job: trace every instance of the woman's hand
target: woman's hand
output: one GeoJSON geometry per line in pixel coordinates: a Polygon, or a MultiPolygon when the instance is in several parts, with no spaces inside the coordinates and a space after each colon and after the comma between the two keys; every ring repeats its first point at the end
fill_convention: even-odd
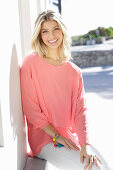
{"type": "Polygon", "coordinates": [[[80,152],[80,160],[82,164],[84,162],[84,158],[86,158],[86,161],[84,169],[88,168],[88,170],[92,170],[91,169],[94,162],[97,167],[99,162],[101,163],[101,161],[95,156],[97,155],[94,155],[90,148],[90,145],[88,144],[83,144],[80,152]]]}
{"type": "Polygon", "coordinates": [[[80,148],[73,142],[69,139],[64,137],[61,135],[59,135],[59,137],[56,141],[56,142],[61,144],[65,146],[68,150],[73,149],[77,151],[78,150],[80,150],[80,148]]]}

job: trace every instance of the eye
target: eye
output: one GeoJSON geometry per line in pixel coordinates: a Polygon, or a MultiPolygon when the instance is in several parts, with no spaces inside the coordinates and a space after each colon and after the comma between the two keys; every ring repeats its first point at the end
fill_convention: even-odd
{"type": "Polygon", "coordinates": [[[49,31],[45,30],[43,31],[41,32],[43,33],[47,33],[49,31]]]}
{"type": "Polygon", "coordinates": [[[59,27],[55,27],[54,31],[55,30],[60,30],[60,28],[59,27]]]}

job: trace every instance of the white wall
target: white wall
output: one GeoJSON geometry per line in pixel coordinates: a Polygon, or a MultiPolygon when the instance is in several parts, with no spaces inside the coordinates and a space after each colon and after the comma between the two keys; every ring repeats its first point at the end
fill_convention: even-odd
{"type": "Polygon", "coordinates": [[[30,0],[15,0],[9,1],[5,0],[1,2],[0,9],[0,21],[1,23],[0,32],[0,86],[1,111],[0,118],[0,146],[5,146],[0,148],[0,168],[5,170],[9,169],[14,170],[23,170],[26,160],[26,140],[25,125],[21,105],[20,81],[20,73],[19,66],[23,58],[29,53],[30,49],[31,33],[31,29],[33,26],[31,23],[32,17],[35,16],[43,9],[44,10],[46,6],[48,0],[34,0],[33,2],[30,0]],[[34,15],[33,10],[33,3],[35,8],[35,15],[34,15]],[[43,1],[43,5],[42,2],[43,1]]]}
{"type": "Polygon", "coordinates": [[[2,121],[1,108],[1,99],[0,102],[0,147],[4,146],[4,142],[3,133],[3,128],[2,121]]]}
{"type": "Polygon", "coordinates": [[[0,83],[1,108],[1,111],[3,127],[4,143],[4,147],[0,147],[0,169],[4,169],[5,170],[9,169],[14,170],[23,170],[24,165],[26,160],[26,142],[24,125],[23,116],[21,108],[20,84],[19,79],[19,67],[18,60],[20,63],[22,54],[21,52],[20,29],[19,22],[18,5],[18,1],[16,0],[9,1],[5,0],[1,2],[0,9],[0,20],[1,24],[0,33],[0,83]]]}
{"type": "Polygon", "coordinates": [[[30,10],[30,5],[29,0],[18,0],[18,7],[19,17],[20,33],[21,44],[22,54],[22,58],[23,58],[28,54],[31,49],[30,47],[31,35],[31,25],[30,10]]]}

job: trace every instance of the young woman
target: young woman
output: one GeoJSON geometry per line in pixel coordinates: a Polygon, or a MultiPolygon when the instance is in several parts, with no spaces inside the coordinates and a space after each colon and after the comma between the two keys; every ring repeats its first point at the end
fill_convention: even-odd
{"type": "Polygon", "coordinates": [[[70,61],[71,57],[70,46],[70,38],[68,35],[67,29],[62,19],[61,15],[51,10],[48,10],[41,13],[36,20],[33,34],[31,44],[32,48],[34,52],[28,55],[24,60],[21,66],[20,72],[22,104],[23,112],[26,116],[28,129],[28,139],[31,150],[31,156],[36,156],[40,158],[48,160],[52,164],[62,170],[82,170],[83,168],[94,169],[108,169],[107,165],[102,157],[88,141],[87,126],[87,119],[86,115],[87,109],[85,99],[85,95],[82,76],[80,68],[70,61]]]}

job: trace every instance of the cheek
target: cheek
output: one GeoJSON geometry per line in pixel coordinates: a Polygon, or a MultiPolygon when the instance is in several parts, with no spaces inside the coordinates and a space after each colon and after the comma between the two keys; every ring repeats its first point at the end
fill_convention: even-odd
{"type": "Polygon", "coordinates": [[[47,40],[47,36],[43,36],[45,35],[41,36],[43,42],[45,42],[47,40]]]}
{"type": "Polygon", "coordinates": [[[59,36],[62,38],[63,38],[63,34],[60,30],[59,36]]]}
{"type": "Polygon", "coordinates": [[[59,34],[60,39],[62,40],[63,39],[63,35],[61,31],[59,34]]]}
{"type": "Polygon", "coordinates": [[[57,32],[57,34],[56,32],[57,36],[62,37],[62,32],[57,32]]]}

